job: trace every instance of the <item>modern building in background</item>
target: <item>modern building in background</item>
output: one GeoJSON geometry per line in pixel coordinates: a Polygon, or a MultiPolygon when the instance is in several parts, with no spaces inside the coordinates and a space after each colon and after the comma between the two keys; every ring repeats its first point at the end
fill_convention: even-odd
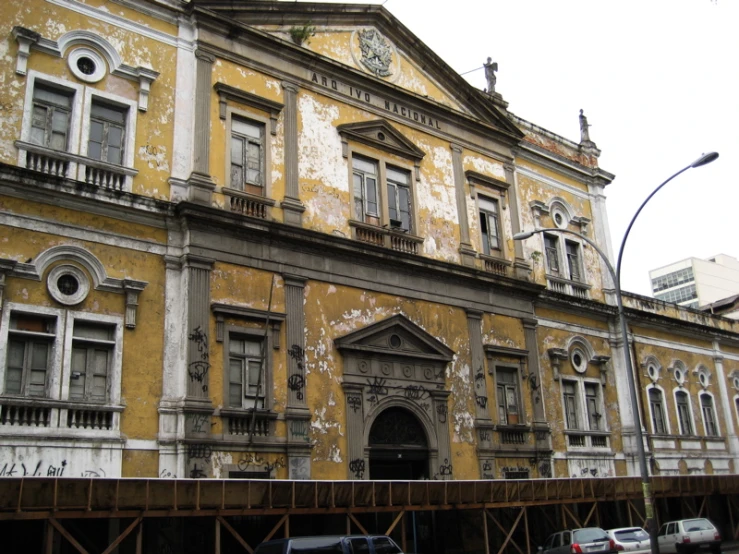
{"type": "Polygon", "coordinates": [[[690,308],[701,309],[719,301],[724,300],[739,294],[739,260],[723,253],[706,259],[690,258],[650,271],[649,273],[653,294],[655,298],[690,308]]]}
{"type": "Polygon", "coordinates": [[[584,127],[578,141],[566,138],[510,112],[490,68],[487,92],[471,86],[381,6],[284,2],[27,0],[4,5],[0,33],[0,290],[0,475],[181,478],[352,479],[491,479],[637,475],[634,413],[641,413],[652,471],[658,475],[729,474],[739,468],[739,323],[695,313],[666,302],[625,293],[631,341],[621,340],[612,284],[597,254],[576,236],[555,231],[520,242],[511,239],[519,231],[542,227],[579,232],[611,252],[604,193],[615,177],[598,166],[599,151],[584,127]],[[629,403],[623,348],[633,353],[640,406],[629,403]]]}

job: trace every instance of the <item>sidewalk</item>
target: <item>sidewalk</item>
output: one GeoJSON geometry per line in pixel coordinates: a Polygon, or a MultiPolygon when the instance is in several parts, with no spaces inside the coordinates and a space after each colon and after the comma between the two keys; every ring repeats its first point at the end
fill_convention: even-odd
{"type": "Polygon", "coordinates": [[[739,541],[732,540],[728,541],[724,541],[722,544],[722,553],[739,553],[739,541]]]}

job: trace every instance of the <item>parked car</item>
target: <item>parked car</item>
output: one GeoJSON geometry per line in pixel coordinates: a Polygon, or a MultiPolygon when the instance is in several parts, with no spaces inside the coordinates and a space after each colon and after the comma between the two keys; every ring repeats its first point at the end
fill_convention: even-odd
{"type": "Polygon", "coordinates": [[[615,554],[617,550],[614,540],[603,529],[596,527],[589,527],[576,529],[559,531],[550,536],[543,547],[539,546],[539,551],[543,554],[588,554],[592,553],[605,554],[615,554]]]}
{"type": "Polygon", "coordinates": [[[613,539],[617,550],[627,552],[630,554],[649,554],[651,551],[651,543],[649,534],[644,529],[637,527],[628,527],[624,528],[616,528],[607,530],[608,535],[613,539]]]}
{"type": "Polygon", "coordinates": [[[715,554],[720,554],[722,540],[719,531],[707,518],[694,518],[668,522],[662,525],[658,533],[658,542],[660,553],[666,553],[689,554],[702,549],[709,550],[715,554]]]}
{"type": "Polygon", "coordinates": [[[284,538],[264,542],[256,547],[254,554],[403,554],[402,550],[390,537],[383,536],[348,535],[350,536],[323,536],[284,538]]]}

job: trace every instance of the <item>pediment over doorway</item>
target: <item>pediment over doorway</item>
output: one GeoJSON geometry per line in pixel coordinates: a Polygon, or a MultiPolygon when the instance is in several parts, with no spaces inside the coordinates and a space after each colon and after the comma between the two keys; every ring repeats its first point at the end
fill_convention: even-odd
{"type": "Polygon", "coordinates": [[[445,363],[449,362],[453,359],[454,351],[449,348],[433,336],[404,316],[399,314],[334,340],[337,349],[345,353],[350,352],[365,356],[389,356],[445,363]]]}

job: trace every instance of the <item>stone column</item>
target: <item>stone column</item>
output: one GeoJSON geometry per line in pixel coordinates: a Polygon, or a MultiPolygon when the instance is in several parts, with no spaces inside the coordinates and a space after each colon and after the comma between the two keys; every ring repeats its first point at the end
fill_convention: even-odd
{"type": "Polygon", "coordinates": [[[297,95],[299,90],[296,84],[283,81],[282,85],[284,92],[284,154],[285,176],[285,195],[281,205],[284,217],[284,222],[290,224],[298,226],[302,225],[302,213],[306,210],[300,200],[299,181],[298,148],[298,118],[297,95]]]}
{"type": "Polygon", "coordinates": [[[309,432],[311,416],[306,404],[305,351],[305,342],[304,291],[306,279],[300,276],[283,274],[285,289],[286,317],[286,338],[288,358],[287,401],[285,416],[288,434],[287,441],[289,472],[289,479],[310,479],[310,441],[309,432]]]}
{"type": "Polygon", "coordinates": [[[452,143],[450,147],[452,151],[452,160],[455,189],[455,195],[459,220],[460,236],[460,246],[459,250],[461,258],[462,264],[468,266],[474,266],[476,254],[471,244],[469,232],[469,226],[467,208],[467,198],[465,190],[465,178],[462,157],[462,147],[456,144],[452,143]]]}
{"type": "MultiPolygon", "coordinates": [[[[521,231],[521,222],[518,190],[516,183],[515,166],[505,163],[504,168],[506,178],[506,182],[510,185],[509,190],[509,202],[512,231],[515,234],[521,231]]],[[[514,269],[516,277],[524,279],[528,279],[531,271],[531,267],[524,257],[522,241],[514,241],[514,269]]]]}
{"type": "Polygon", "coordinates": [[[211,198],[215,185],[211,178],[209,171],[210,116],[212,89],[212,68],[216,58],[200,50],[195,51],[196,63],[195,103],[194,114],[193,161],[193,170],[188,180],[188,200],[207,205],[211,205],[211,198]]]}
{"type": "Polygon", "coordinates": [[[369,463],[364,454],[364,425],[363,386],[358,384],[344,383],[346,421],[348,450],[347,454],[348,472],[347,478],[352,480],[369,479],[369,463]]]}
{"type": "Polygon", "coordinates": [[[718,341],[713,341],[714,357],[714,361],[716,372],[716,378],[719,388],[721,408],[724,418],[724,425],[725,431],[724,435],[728,440],[729,451],[734,458],[735,468],[738,461],[737,456],[739,456],[739,437],[736,435],[734,423],[734,408],[732,398],[727,386],[727,381],[723,365],[723,356],[720,345],[718,341]]]}

